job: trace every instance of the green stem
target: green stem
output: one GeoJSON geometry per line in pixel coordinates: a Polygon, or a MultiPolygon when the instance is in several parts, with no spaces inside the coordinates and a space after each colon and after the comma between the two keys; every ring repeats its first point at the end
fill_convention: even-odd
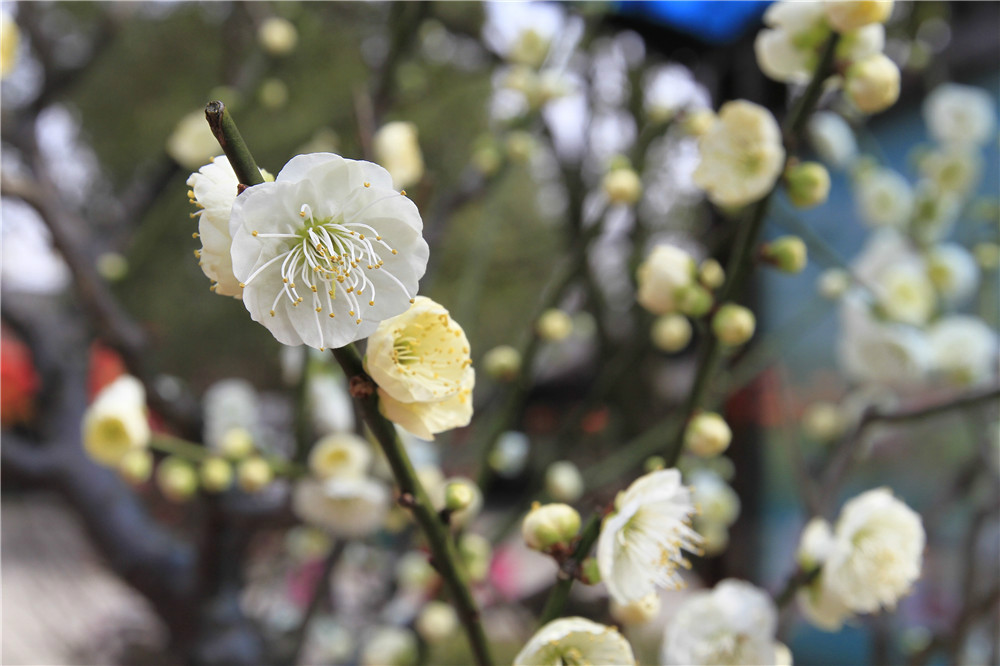
{"type": "Polygon", "coordinates": [[[827,41],[821,54],[818,66],[806,89],[797,100],[785,122],[785,129],[792,139],[791,143],[795,143],[804,129],[809,116],[819,99],[822,93],[823,84],[828,76],[832,73],[836,50],[840,37],[838,33],[833,33],[827,41]]]}
{"type": "Polygon", "coordinates": [[[566,561],[560,569],[559,578],[547,601],[540,618],[539,626],[543,626],[561,615],[574,580],[574,572],[587,556],[600,535],[601,521],[600,515],[595,513],[590,518],[584,528],[572,555],[566,561]]]}
{"type": "Polygon", "coordinates": [[[186,440],[168,435],[161,434],[157,434],[152,437],[149,444],[150,448],[170,455],[174,455],[180,457],[193,461],[200,462],[205,460],[212,456],[211,452],[203,446],[186,440]]]}
{"type": "Polygon", "coordinates": [[[249,187],[265,182],[250,151],[231,116],[222,101],[212,101],[207,105],[205,110],[206,118],[212,131],[227,157],[241,184],[249,187]]]}
{"type": "Polygon", "coordinates": [[[334,356],[343,369],[352,387],[351,391],[370,430],[378,442],[391,468],[400,492],[400,503],[409,508],[424,534],[431,552],[431,561],[447,585],[478,665],[485,666],[492,664],[489,648],[476,605],[469,588],[466,575],[461,567],[459,555],[446,525],[442,522],[429,497],[419,480],[404,447],[399,440],[394,426],[380,414],[373,382],[364,370],[361,358],[353,345],[331,350],[334,356]]]}
{"type": "Polygon", "coordinates": [[[819,574],[822,568],[816,567],[809,569],[805,569],[797,568],[795,572],[789,577],[779,593],[775,595],[775,605],[780,609],[784,608],[794,597],[799,588],[809,585],[819,574]]]}

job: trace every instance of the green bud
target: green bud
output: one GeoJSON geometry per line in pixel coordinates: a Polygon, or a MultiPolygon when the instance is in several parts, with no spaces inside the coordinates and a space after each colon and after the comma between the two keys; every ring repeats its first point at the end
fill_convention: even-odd
{"type": "Polygon", "coordinates": [[[445,498],[445,508],[450,511],[461,511],[468,508],[473,502],[475,498],[474,492],[469,483],[462,480],[455,480],[447,483],[444,490],[445,498]]]}
{"type": "Polygon", "coordinates": [[[482,364],[487,375],[500,381],[507,382],[514,380],[519,375],[521,364],[521,356],[519,351],[510,345],[500,345],[487,351],[483,358],[482,364]]]}
{"type": "Polygon", "coordinates": [[[809,208],[817,206],[823,203],[827,200],[830,188],[830,177],[826,167],[817,162],[802,162],[789,166],[784,173],[785,184],[788,197],[792,204],[800,208],[809,208]]]}
{"type": "Polygon", "coordinates": [[[644,469],[647,473],[660,470],[665,469],[666,465],[665,459],[661,456],[655,455],[646,459],[644,463],[644,469]]]}
{"type": "Polygon", "coordinates": [[[651,331],[651,338],[653,343],[657,348],[669,353],[679,351],[687,346],[692,336],[692,328],[690,322],[685,316],[677,314],[669,314],[658,317],[654,322],[651,331]]]}
{"type": "Polygon", "coordinates": [[[251,493],[258,492],[269,484],[273,479],[273,470],[266,460],[258,456],[253,456],[239,463],[237,470],[237,478],[240,488],[246,492],[251,493]]]}
{"type": "Polygon", "coordinates": [[[604,177],[602,186],[611,203],[631,205],[638,201],[642,193],[642,185],[641,180],[637,173],[631,168],[619,168],[608,172],[604,177]]]}
{"type": "Polygon", "coordinates": [[[464,533],[461,538],[458,545],[459,553],[471,581],[480,582],[487,578],[492,557],[492,547],[487,539],[474,533],[464,533]]]}
{"type": "Polygon", "coordinates": [[[723,285],[725,280],[725,271],[719,262],[711,258],[707,258],[701,263],[698,270],[698,280],[706,287],[713,290],[717,289],[723,285]]]}
{"type": "Polygon", "coordinates": [[[780,237],[771,242],[764,245],[761,249],[761,258],[785,273],[799,273],[804,269],[808,261],[808,252],[804,241],[799,237],[790,235],[780,237]]]}
{"type": "Polygon", "coordinates": [[[679,287],[675,290],[674,295],[675,303],[678,310],[682,313],[694,318],[701,317],[709,312],[714,302],[712,295],[707,289],[700,285],[693,283],[679,287]]]}
{"type": "Polygon", "coordinates": [[[233,478],[233,472],[232,467],[229,462],[221,458],[212,457],[205,460],[201,466],[200,473],[202,485],[205,490],[213,493],[225,491],[231,486],[233,478]]]}
{"type": "Polygon", "coordinates": [[[544,340],[554,342],[561,341],[568,337],[572,332],[573,325],[572,320],[568,314],[560,309],[552,308],[543,312],[536,323],[536,331],[539,337],[544,340]]]}
{"type": "Polygon", "coordinates": [[[156,471],[156,482],[164,496],[170,501],[179,503],[185,501],[195,494],[198,488],[198,478],[193,466],[185,460],[175,456],[170,456],[161,461],[156,471]]]}
{"type": "Polygon", "coordinates": [[[749,309],[733,303],[726,303],[719,308],[712,320],[712,329],[717,338],[724,344],[730,346],[737,346],[745,343],[753,336],[755,329],[755,317],[749,309]]]}
{"type": "Polygon", "coordinates": [[[522,522],[522,535],[528,547],[536,550],[543,551],[557,544],[568,544],[579,532],[581,521],[578,511],[567,505],[555,503],[543,505],[535,503],[522,522]]]}
{"type": "Polygon", "coordinates": [[[118,463],[118,470],[121,477],[127,482],[134,485],[138,485],[147,481],[151,476],[153,465],[153,457],[150,451],[144,447],[139,449],[133,449],[127,452],[118,463]]]}
{"type": "Polygon", "coordinates": [[[598,564],[596,559],[592,557],[586,557],[581,564],[581,582],[587,585],[595,585],[601,582],[602,580],[598,564]]]}

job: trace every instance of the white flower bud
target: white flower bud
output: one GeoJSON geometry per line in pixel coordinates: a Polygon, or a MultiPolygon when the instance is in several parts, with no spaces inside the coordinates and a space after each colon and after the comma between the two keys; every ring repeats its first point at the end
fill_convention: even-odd
{"type": "Polygon", "coordinates": [[[723,285],[725,281],[725,272],[721,264],[716,260],[712,258],[707,258],[700,263],[698,270],[698,280],[706,287],[713,290],[717,289],[723,285]]]}
{"type": "Polygon", "coordinates": [[[745,307],[730,302],[721,306],[713,317],[712,324],[712,329],[717,338],[724,344],[730,346],[737,346],[746,343],[754,334],[756,322],[753,313],[745,307]]]}
{"type": "Polygon", "coordinates": [[[900,72],[898,66],[884,54],[879,53],[867,57],[852,64],[846,71],[845,93],[858,109],[865,113],[870,114],[881,112],[893,105],[898,99],[900,91],[900,72]]]}
{"type": "Polygon", "coordinates": [[[501,381],[511,381],[517,377],[521,367],[521,356],[519,351],[510,345],[500,345],[487,351],[483,358],[483,368],[487,375],[501,381]]]}
{"type": "Polygon", "coordinates": [[[669,353],[679,351],[687,346],[692,336],[692,328],[689,320],[684,315],[676,314],[669,314],[658,317],[654,322],[651,331],[651,338],[653,343],[657,348],[669,353]]]}
{"type": "Polygon", "coordinates": [[[536,331],[540,338],[547,341],[556,342],[566,339],[572,333],[572,320],[566,312],[553,308],[543,312],[536,323],[536,331]]]}
{"type": "Polygon", "coordinates": [[[825,15],[831,27],[839,33],[848,33],[868,25],[876,23],[885,23],[891,15],[893,7],[893,0],[826,0],[824,4],[825,15]]]}
{"type": "Polygon", "coordinates": [[[631,205],[638,201],[642,193],[642,183],[637,173],[632,168],[618,168],[607,173],[604,177],[602,186],[611,203],[631,205]]]}
{"type": "Polygon", "coordinates": [[[719,414],[712,412],[701,412],[693,417],[686,428],[684,438],[685,448],[696,455],[707,458],[719,455],[729,447],[732,437],[732,433],[727,423],[719,414]]]}
{"type": "Polygon", "coordinates": [[[552,464],[547,468],[545,476],[545,490],[554,499],[560,502],[574,502],[582,496],[584,489],[584,484],[582,476],[576,465],[568,461],[559,461],[552,464]]]}
{"type": "Polygon", "coordinates": [[[115,252],[104,252],[97,257],[96,266],[98,273],[107,280],[113,282],[121,280],[127,275],[129,267],[127,259],[122,254],[115,252]]]}
{"type": "Polygon", "coordinates": [[[783,272],[790,273],[800,273],[805,267],[808,260],[808,253],[807,248],[803,240],[796,236],[782,236],[764,245],[761,249],[761,258],[783,272]]]}
{"type": "Polygon", "coordinates": [[[568,505],[556,503],[544,505],[536,503],[523,520],[521,533],[528,547],[536,550],[543,551],[557,544],[568,544],[579,532],[581,520],[578,512],[568,505]]]}
{"type": "Polygon", "coordinates": [[[610,611],[613,618],[622,624],[627,625],[645,624],[660,614],[661,602],[659,593],[653,592],[637,600],[626,604],[622,604],[613,599],[611,600],[610,611]]]}
{"type": "Polygon", "coordinates": [[[118,471],[121,477],[127,482],[134,485],[138,485],[145,482],[150,478],[153,467],[153,457],[151,453],[148,449],[142,448],[140,449],[132,449],[125,454],[118,463],[118,471]]]}
{"type": "Polygon", "coordinates": [[[830,177],[826,168],[818,162],[801,162],[786,168],[784,175],[787,195],[792,204],[799,208],[811,208],[826,202],[830,188],[830,177]]]}
{"type": "Polygon", "coordinates": [[[462,511],[471,507],[476,499],[476,489],[467,479],[456,479],[446,482],[444,489],[444,505],[445,509],[454,512],[462,511]]]}
{"type": "Polygon", "coordinates": [[[850,275],[845,270],[837,268],[832,268],[824,271],[819,277],[817,284],[818,292],[824,297],[831,300],[835,300],[843,296],[850,287],[851,283],[850,275]]]}
{"type": "Polygon", "coordinates": [[[678,289],[692,283],[696,274],[696,263],[689,253],[674,245],[660,244],[655,247],[638,268],[637,273],[638,290],[637,301],[643,308],[654,314],[666,314],[676,311],[675,293],[678,289]]]}
{"type": "Polygon", "coordinates": [[[237,478],[240,488],[249,493],[253,493],[259,491],[268,485],[273,480],[273,470],[266,460],[258,456],[253,456],[240,462],[237,469],[237,478]]]}
{"type": "Polygon", "coordinates": [[[397,121],[388,123],[379,129],[373,137],[373,146],[375,154],[375,161],[386,169],[391,175],[394,187],[398,189],[413,186],[422,179],[425,169],[424,161],[418,140],[417,128],[413,123],[397,121]]]}
{"type": "Polygon", "coordinates": [[[233,472],[232,467],[229,462],[221,458],[215,457],[210,457],[203,462],[200,469],[200,475],[202,486],[206,491],[214,493],[225,491],[231,486],[233,478],[233,472]]]}
{"type": "Polygon", "coordinates": [[[226,457],[232,460],[237,460],[245,458],[253,453],[255,449],[252,435],[247,429],[239,427],[229,429],[223,434],[219,443],[219,449],[226,457]]]}
{"type": "Polygon", "coordinates": [[[260,44],[265,51],[274,56],[282,56],[288,54],[295,48],[298,38],[298,33],[294,25],[284,18],[271,16],[264,20],[259,27],[257,36],[260,44]]]}
{"type": "Polygon", "coordinates": [[[417,617],[415,624],[416,630],[425,641],[432,644],[444,641],[453,635],[458,626],[457,614],[451,605],[442,601],[432,600],[426,604],[417,617]]]}
{"type": "Polygon", "coordinates": [[[145,409],[145,391],[142,384],[134,377],[122,375],[100,391],[85,412],[81,426],[84,451],[94,460],[107,466],[116,466],[127,453],[133,450],[146,448],[151,437],[145,409]]]}
{"type": "Polygon", "coordinates": [[[164,496],[170,501],[179,503],[185,501],[195,494],[198,488],[198,477],[193,467],[186,461],[180,458],[172,456],[161,461],[156,471],[156,482],[164,496]]]}

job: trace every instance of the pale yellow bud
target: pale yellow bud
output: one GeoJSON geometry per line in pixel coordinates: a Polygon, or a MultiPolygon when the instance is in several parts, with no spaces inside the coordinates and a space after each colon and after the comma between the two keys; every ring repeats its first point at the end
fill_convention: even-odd
{"type": "Polygon", "coordinates": [[[631,205],[638,201],[642,193],[642,183],[637,173],[632,168],[618,168],[607,173],[604,177],[602,186],[611,203],[631,205]]]}
{"type": "Polygon", "coordinates": [[[545,488],[550,497],[560,502],[574,502],[582,496],[584,489],[584,484],[582,476],[576,465],[568,461],[559,461],[550,465],[546,471],[545,478],[545,488]]]}
{"type": "Polygon", "coordinates": [[[378,130],[373,139],[375,161],[386,169],[392,177],[394,188],[405,188],[416,184],[423,178],[425,167],[421,149],[418,140],[417,126],[410,122],[397,121],[388,123],[378,130]]]}
{"type": "Polygon", "coordinates": [[[826,202],[830,188],[830,178],[828,170],[821,164],[817,162],[801,162],[786,168],[784,175],[787,195],[792,204],[800,208],[811,208],[826,202]]]}
{"type": "Polygon", "coordinates": [[[288,54],[295,48],[298,38],[298,34],[294,25],[286,19],[278,17],[269,17],[262,22],[258,30],[258,41],[264,50],[275,56],[280,56],[288,54]]]}
{"type": "Polygon", "coordinates": [[[240,462],[237,469],[237,478],[240,488],[249,493],[258,492],[269,484],[273,479],[273,470],[266,460],[258,456],[253,456],[240,462]]]}
{"type": "Polygon", "coordinates": [[[461,511],[470,507],[475,499],[475,493],[469,482],[462,480],[449,481],[445,486],[444,493],[444,500],[445,508],[450,511],[461,511]]]}
{"type": "Polygon", "coordinates": [[[147,481],[151,476],[153,465],[153,457],[151,453],[148,449],[143,448],[141,449],[132,449],[125,454],[118,463],[118,470],[121,477],[127,482],[134,485],[138,485],[147,481]]]}
{"type": "Polygon", "coordinates": [[[182,502],[194,495],[198,488],[198,480],[196,472],[191,464],[180,458],[172,456],[161,461],[156,471],[156,482],[163,495],[172,502],[182,502]]]}
{"type": "Polygon", "coordinates": [[[829,402],[819,401],[808,406],[802,416],[802,427],[806,435],[820,442],[829,442],[834,440],[844,433],[846,426],[846,421],[844,415],[838,405],[829,402]]]}
{"type": "Polygon", "coordinates": [[[755,329],[755,317],[749,309],[733,303],[726,303],[719,308],[712,320],[712,329],[717,338],[724,344],[730,346],[737,346],[745,343],[753,336],[755,329]]]}
{"type": "Polygon", "coordinates": [[[723,285],[725,281],[725,272],[721,264],[713,258],[709,258],[702,261],[698,269],[698,279],[707,288],[713,290],[717,289],[723,285]]]}
{"type": "Polygon", "coordinates": [[[695,283],[691,283],[678,288],[674,293],[674,301],[678,310],[682,313],[694,318],[700,317],[708,313],[714,302],[713,296],[707,289],[700,285],[695,283]]]}
{"type": "Polygon", "coordinates": [[[104,252],[97,257],[96,266],[98,273],[105,279],[112,282],[119,281],[127,275],[128,271],[128,261],[124,256],[116,252],[104,252]]]}
{"type": "Polygon", "coordinates": [[[846,70],[845,93],[858,109],[867,114],[877,113],[890,107],[897,101],[900,91],[900,72],[898,66],[883,54],[877,53],[855,62],[846,70]]]}
{"type": "Polygon", "coordinates": [[[487,351],[483,358],[483,368],[487,375],[500,381],[511,381],[518,376],[521,366],[521,355],[519,351],[510,345],[500,345],[487,351]]]}
{"type": "Polygon", "coordinates": [[[539,337],[544,340],[554,342],[561,341],[567,338],[572,332],[572,320],[566,312],[558,309],[553,308],[543,312],[536,323],[536,331],[539,337]]]}
{"type": "Polygon", "coordinates": [[[341,432],[328,435],[321,439],[311,450],[308,460],[310,471],[317,477],[321,479],[327,479],[335,477],[359,477],[365,475],[372,461],[371,449],[368,443],[355,434],[347,432],[341,432]]]}
{"type": "Polygon", "coordinates": [[[849,33],[872,23],[885,23],[891,15],[893,7],[893,0],[826,0],[824,7],[826,18],[831,27],[839,33],[849,33]]]}
{"type": "Polygon", "coordinates": [[[727,423],[719,414],[712,412],[701,412],[693,417],[686,428],[684,438],[685,447],[694,454],[705,458],[717,456],[725,451],[731,443],[732,433],[727,423]]]}
{"type": "Polygon", "coordinates": [[[808,253],[807,248],[803,240],[796,236],[782,236],[764,245],[761,249],[761,258],[783,272],[790,273],[800,273],[808,263],[808,253]]]}
{"type": "Polygon", "coordinates": [[[850,287],[851,283],[851,278],[846,270],[835,268],[825,270],[820,276],[817,283],[818,291],[822,296],[831,300],[835,300],[843,296],[850,287]]]}
{"type": "Polygon", "coordinates": [[[612,617],[621,624],[628,625],[645,624],[659,615],[661,607],[661,601],[658,593],[654,592],[627,604],[622,604],[614,600],[611,601],[610,610],[612,617]]]}
{"type": "Polygon", "coordinates": [[[282,108],[288,103],[289,93],[287,85],[279,79],[275,78],[264,79],[257,91],[258,100],[263,108],[274,110],[282,108]]]}
{"type": "Polygon", "coordinates": [[[579,532],[581,520],[578,512],[569,505],[556,503],[544,505],[540,505],[536,503],[525,517],[522,523],[522,536],[529,548],[542,551],[558,544],[568,544],[579,532]]]}
{"type": "Polygon", "coordinates": [[[709,131],[716,121],[716,115],[710,108],[690,110],[686,113],[682,124],[682,128],[689,136],[700,137],[704,135],[709,131]]]}
{"type": "Polygon", "coordinates": [[[220,449],[224,456],[230,459],[235,460],[244,458],[252,454],[255,450],[252,433],[243,428],[238,427],[227,430],[222,437],[220,443],[220,449]]]}
{"type": "Polygon", "coordinates": [[[478,582],[485,580],[488,576],[492,557],[492,547],[487,539],[474,533],[464,533],[461,538],[458,545],[459,553],[471,582],[478,582]]]}
{"type": "Polygon", "coordinates": [[[214,457],[206,459],[202,464],[200,471],[201,482],[203,487],[206,491],[214,493],[225,491],[231,486],[233,478],[233,472],[232,467],[229,462],[221,458],[214,457]]]}
{"type": "Polygon", "coordinates": [[[458,619],[454,608],[446,602],[434,600],[427,603],[421,611],[416,620],[415,625],[416,630],[425,641],[432,644],[440,642],[450,638],[458,627],[458,619]]]}
{"type": "Polygon", "coordinates": [[[689,320],[684,315],[676,314],[659,316],[653,323],[651,331],[651,340],[658,349],[670,353],[682,350],[687,346],[692,336],[692,328],[689,320]]]}

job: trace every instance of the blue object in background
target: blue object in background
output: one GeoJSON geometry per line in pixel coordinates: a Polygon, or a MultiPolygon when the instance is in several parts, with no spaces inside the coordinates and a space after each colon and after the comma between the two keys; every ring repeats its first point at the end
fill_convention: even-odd
{"type": "Polygon", "coordinates": [[[626,0],[616,4],[620,14],[643,18],[651,22],[663,24],[712,44],[724,44],[738,40],[749,28],[758,26],[760,18],[772,0],[750,0],[740,1],[718,0],[658,0],[652,1],[626,0]]]}

